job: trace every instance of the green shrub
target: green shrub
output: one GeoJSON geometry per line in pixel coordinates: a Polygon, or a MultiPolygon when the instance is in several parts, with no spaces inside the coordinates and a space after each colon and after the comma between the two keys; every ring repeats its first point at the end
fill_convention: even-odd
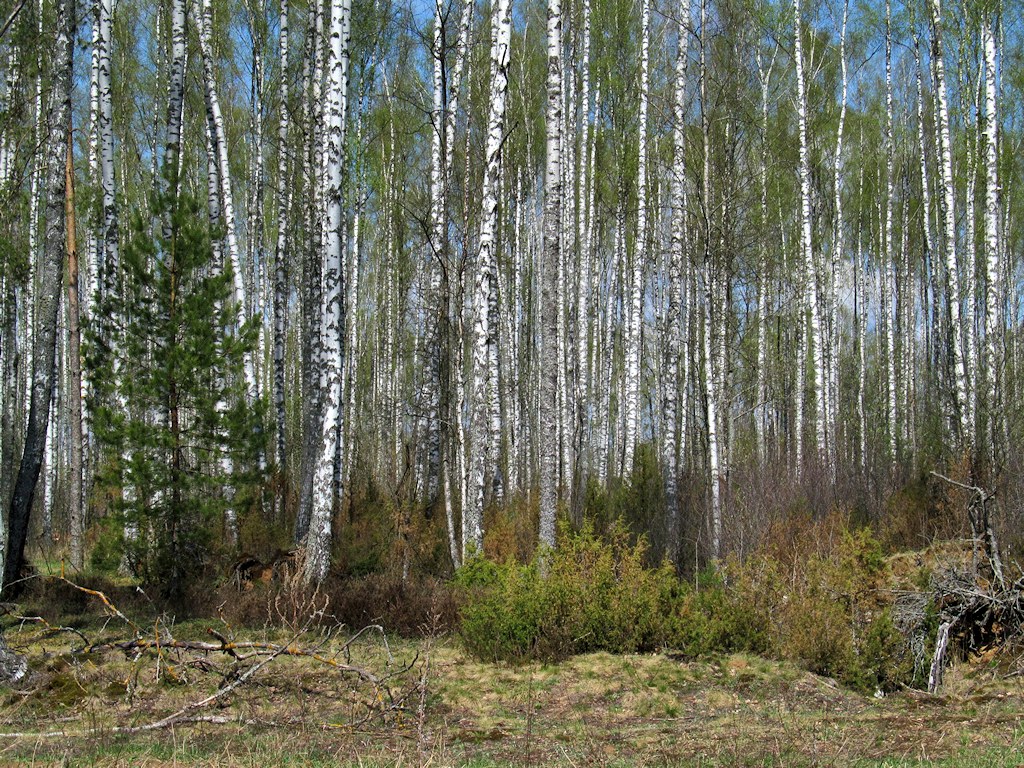
{"type": "Polygon", "coordinates": [[[765,552],[741,561],[729,560],[699,574],[693,586],[678,579],[670,565],[648,567],[646,539],[634,540],[624,523],[612,523],[605,537],[596,535],[589,523],[576,535],[562,529],[557,551],[544,553],[528,565],[500,564],[479,557],[470,559],[455,577],[460,604],[461,636],[469,652],[488,661],[557,660],[573,654],[597,651],[628,653],[670,647],[691,658],[723,653],[745,652],[787,660],[861,691],[892,690],[914,678],[907,640],[897,631],[878,587],[886,569],[881,548],[868,529],[836,528],[830,544],[802,559],[782,560],[765,552]]]}
{"type": "Polygon", "coordinates": [[[677,598],[672,602],[673,611],[668,618],[669,628],[666,639],[668,645],[693,658],[720,653],[746,652],[764,654],[769,651],[768,618],[762,606],[755,598],[755,591],[744,586],[746,577],[739,563],[729,563],[722,572],[709,568],[700,574],[694,587],[680,582],[677,598]],[[726,582],[726,575],[731,573],[739,582],[729,587],[726,582]]]}
{"type": "Polygon", "coordinates": [[[677,581],[670,565],[653,568],[645,567],[646,542],[642,537],[634,543],[623,525],[615,523],[606,539],[598,538],[588,524],[579,534],[568,534],[563,528],[561,545],[556,551],[543,553],[529,565],[501,564],[474,557],[457,573],[457,584],[462,596],[461,636],[468,650],[480,658],[493,661],[552,660],[590,651],[629,652],[655,649],[663,640],[677,581]]]}

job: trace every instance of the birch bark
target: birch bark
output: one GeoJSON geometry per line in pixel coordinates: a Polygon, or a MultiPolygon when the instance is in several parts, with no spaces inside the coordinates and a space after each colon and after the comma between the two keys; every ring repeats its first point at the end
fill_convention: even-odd
{"type": "MultiPolygon", "coordinates": [[[[273,394],[276,422],[276,455],[278,467],[282,478],[287,477],[286,466],[285,353],[287,313],[287,268],[286,264],[289,242],[288,234],[291,197],[288,169],[288,141],[290,125],[289,98],[289,0],[281,0],[279,28],[279,55],[280,61],[278,147],[277,230],[274,264],[273,314],[273,394]]],[[[286,495],[283,483],[279,483],[277,503],[277,513],[282,520],[286,495]]]]}
{"type": "Polygon", "coordinates": [[[636,242],[633,257],[625,354],[625,377],[623,478],[629,478],[632,473],[633,459],[639,435],[640,366],[641,328],[643,319],[642,306],[644,290],[644,264],[647,257],[647,236],[648,222],[647,199],[647,134],[649,91],[650,0],[643,0],[641,10],[641,41],[638,146],[638,181],[637,193],[638,212],[636,242]]]}
{"type": "Polygon", "coordinates": [[[489,420],[491,399],[490,384],[495,378],[489,368],[492,359],[490,346],[496,343],[496,329],[491,327],[490,298],[493,288],[500,180],[500,150],[503,142],[511,42],[511,0],[496,0],[492,22],[490,106],[487,126],[480,234],[475,269],[475,285],[473,299],[473,339],[471,416],[469,448],[471,452],[468,507],[463,513],[463,560],[472,549],[481,550],[483,542],[483,513],[486,476],[497,457],[489,455],[489,420]]]}
{"type": "Polygon", "coordinates": [[[941,0],[931,0],[930,9],[932,24],[932,63],[936,81],[941,185],[940,208],[942,212],[945,261],[945,283],[946,303],[951,315],[950,322],[953,378],[952,387],[952,400],[956,438],[960,446],[970,451],[973,446],[973,425],[971,420],[967,378],[962,335],[961,297],[954,278],[957,273],[955,188],[953,174],[951,140],[943,46],[941,0]]]}
{"type": "MultiPolygon", "coordinates": [[[[199,18],[199,39],[204,75],[204,90],[212,146],[217,163],[220,188],[221,204],[228,255],[232,269],[233,289],[233,299],[240,313],[245,313],[248,305],[244,282],[245,276],[241,264],[227,144],[216,81],[211,43],[212,26],[213,22],[211,0],[202,0],[202,8],[199,18]]],[[[247,398],[250,404],[255,402],[259,395],[253,350],[245,352],[243,364],[247,398]]],[[[238,317],[239,325],[243,318],[238,317]]]]}
{"type": "Polygon", "coordinates": [[[987,413],[987,438],[989,445],[990,456],[994,461],[999,434],[997,409],[1000,405],[1000,392],[1002,361],[1002,273],[1000,247],[1000,194],[997,151],[998,145],[998,127],[996,69],[996,44],[992,21],[987,15],[982,22],[982,41],[984,65],[985,105],[984,141],[985,145],[985,177],[986,189],[985,212],[986,289],[985,298],[985,389],[983,397],[987,413]]]}
{"type": "Polygon", "coordinates": [[[350,38],[351,0],[332,0],[331,4],[327,66],[328,83],[325,104],[325,170],[324,229],[326,238],[323,265],[323,289],[321,325],[325,385],[320,403],[321,413],[320,448],[314,476],[310,525],[306,540],[305,579],[307,583],[319,583],[326,577],[329,568],[334,503],[341,490],[335,487],[335,461],[339,451],[342,388],[343,342],[343,282],[342,261],[344,252],[343,181],[350,38]]]}
{"type": "MultiPolygon", "coordinates": [[[[796,65],[798,122],[799,126],[799,165],[798,174],[800,189],[800,251],[805,270],[803,299],[805,311],[809,310],[811,342],[807,346],[807,356],[814,384],[810,410],[815,414],[815,445],[816,455],[820,461],[826,446],[824,405],[825,407],[823,366],[820,357],[822,347],[818,289],[820,278],[817,262],[813,249],[810,174],[811,174],[807,123],[807,99],[802,46],[802,20],[800,0],[794,0],[795,30],[795,45],[794,54],[796,65]]],[[[803,371],[798,371],[799,382],[803,380],[803,371]]]]}
{"type": "Polygon", "coordinates": [[[37,296],[36,331],[33,337],[34,350],[31,372],[31,393],[23,454],[9,508],[7,549],[1,587],[17,580],[23,562],[30,512],[42,461],[53,391],[56,349],[57,316],[66,243],[64,214],[65,204],[66,142],[71,127],[71,99],[73,52],[75,33],[75,12],[73,0],[55,0],[55,30],[51,61],[52,83],[47,106],[47,132],[43,146],[46,162],[45,184],[46,196],[44,250],[39,266],[40,289],[37,296]]]}
{"type": "Polygon", "coordinates": [[[687,0],[683,4],[677,30],[678,39],[676,56],[673,113],[673,161],[670,189],[672,216],[670,250],[668,269],[668,305],[666,315],[667,330],[663,403],[665,420],[662,464],[665,484],[667,512],[667,554],[674,562],[678,556],[679,523],[678,483],[680,458],[679,451],[679,366],[680,348],[685,342],[681,335],[683,294],[683,273],[686,218],[685,197],[685,151],[686,81],[689,29],[689,8],[687,0]]]}
{"type": "Polygon", "coordinates": [[[558,443],[555,398],[560,366],[557,343],[558,327],[558,297],[565,287],[558,284],[558,264],[561,257],[561,233],[563,180],[561,167],[562,111],[561,34],[562,21],[560,0],[547,0],[547,70],[546,159],[544,205],[544,229],[541,271],[541,314],[540,469],[540,509],[539,538],[541,547],[555,548],[555,519],[558,493],[557,484],[558,443]]]}

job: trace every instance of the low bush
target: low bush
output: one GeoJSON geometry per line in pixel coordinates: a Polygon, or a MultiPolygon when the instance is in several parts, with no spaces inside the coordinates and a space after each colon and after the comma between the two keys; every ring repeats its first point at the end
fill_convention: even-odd
{"type": "Polygon", "coordinates": [[[770,649],[767,613],[754,592],[744,586],[750,579],[738,562],[730,561],[720,570],[709,568],[699,575],[694,585],[680,583],[667,620],[666,644],[690,658],[696,658],[719,653],[747,652],[766,655],[770,649]],[[727,585],[727,579],[734,583],[727,585]]]}
{"type": "Polygon", "coordinates": [[[914,671],[907,641],[894,626],[881,586],[886,566],[879,543],[868,530],[837,526],[828,538],[833,542],[804,558],[781,559],[765,550],[742,561],[730,560],[699,574],[693,584],[679,580],[670,564],[648,567],[646,539],[633,539],[622,523],[615,523],[602,538],[587,524],[577,535],[562,529],[557,551],[544,553],[527,565],[473,558],[456,575],[463,643],[472,654],[486,661],[558,660],[574,654],[596,651],[623,653],[671,648],[691,659],[721,653],[747,652],[792,661],[810,671],[833,677],[844,684],[862,691],[889,690],[910,682],[914,671]]]}
{"type": "Polygon", "coordinates": [[[563,527],[559,546],[554,552],[544,552],[527,565],[497,563],[474,557],[457,573],[456,584],[461,596],[461,636],[468,650],[483,660],[512,662],[530,659],[557,660],[573,654],[601,650],[612,652],[634,652],[654,649],[663,643],[671,604],[679,589],[670,565],[652,569],[644,565],[647,545],[644,537],[634,542],[625,527],[616,523],[606,538],[599,538],[588,524],[579,534],[569,534],[563,527]]]}

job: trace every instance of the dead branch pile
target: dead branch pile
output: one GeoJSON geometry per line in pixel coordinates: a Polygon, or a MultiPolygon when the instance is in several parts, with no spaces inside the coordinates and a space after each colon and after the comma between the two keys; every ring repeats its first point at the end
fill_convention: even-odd
{"type": "MultiPolygon", "coordinates": [[[[104,623],[104,637],[93,641],[80,629],[54,625],[40,616],[11,615],[21,623],[19,636],[25,645],[43,643],[59,635],[73,635],[75,645],[45,652],[48,659],[64,659],[72,669],[87,660],[97,663],[112,654],[123,657],[131,669],[125,681],[125,696],[129,705],[136,696],[144,668],[153,671],[152,679],[209,690],[212,677],[214,692],[197,696],[189,703],[170,714],[146,724],[114,727],[113,732],[130,733],[169,727],[181,723],[204,722],[244,722],[241,718],[200,715],[200,711],[214,705],[225,706],[224,700],[251,681],[272,662],[286,658],[303,659],[346,682],[351,700],[360,702],[361,711],[351,710],[346,726],[360,726],[379,718],[383,722],[406,710],[406,700],[417,691],[415,685],[408,686],[409,672],[418,662],[417,657],[405,664],[396,663],[382,627],[373,625],[352,634],[342,625],[324,625],[324,603],[318,599],[304,625],[290,628],[288,640],[236,638],[229,624],[206,628],[207,639],[177,638],[173,619],[159,618],[148,628],[120,611],[103,592],[75,584],[62,576],[47,577],[95,597],[107,618],[127,630],[127,635],[117,636],[104,623]],[[354,662],[353,650],[357,639],[379,634],[384,660],[375,664],[354,662]]],[[[0,666],[7,657],[25,659],[9,651],[0,634],[0,666]]],[[[65,731],[29,735],[52,737],[72,735],[65,731]]],[[[24,678],[28,668],[24,666],[18,679],[24,678]]],[[[0,734],[14,736],[30,734],[0,734]]]]}
{"type": "Polygon", "coordinates": [[[941,479],[969,493],[967,513],[971,529],[971,556],[969,564],[948,564],[933,571],[927,590],[897,593],[893,612],[897,627],[908,637],[919,669],[927,664],[928,692],[934,692],[941,686],[943,673],[951,653],[963,660],[972,657],[988,657],[1021,638],[1024,627],[1024,575],[1011,583],[1007,581],[991,519],[995,493],[981,488],[961,483],[933,472],[941,479]],[[930,654],[925,650],[933,636],[934,644],[930,654]]]}

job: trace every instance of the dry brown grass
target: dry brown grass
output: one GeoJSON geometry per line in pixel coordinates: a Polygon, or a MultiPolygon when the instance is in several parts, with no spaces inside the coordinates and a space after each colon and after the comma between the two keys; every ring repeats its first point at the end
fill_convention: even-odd
{"type": "MultiPolygon", "coordinates": [[[[577,656],[557,665],[496,666],[473,660],[451,639],[404,640],[367,633],[345,648],[350,632],[308,628],[234,629],[235,640],[316,649],[321,659],[281,654],[228,695],[193,713],[208,719],[149,732],[120,734],[117,730],[152,723],[216,692],[244,669],[225,654],[178,649],[76,653],[82,638],[66,631],[54,634],[39,624],[15,624],[8,618],[3,629],[11,643],[29,655],[36,675],[24,690],[0,692],[0,732],[25,734],[0,740],[0,765],[197,766],[357,765],[364,766],[608,765],[755,766],[883,765],[1018,766],[1024,735],[1019,720],[1024,707],[1024,685],[1019,677],[1005,677],[988,663],[960,664],[947,673],[945,690],[938,697],[907,691],[879,699],[859,695],[793,666],[746,655],[729,655],[702,661],[683,661],[666,654],[577,656]],[[323,658],[349,663],[388,678],[386,689],[324,663],[323,658]]],[[[207,630],[232,631],[220,620],[174,622],[164,618],[137,622],[155,634],[163,630],[179,640],[210,640],[207,630]]],[[[74,621],[90,642],[101,643],[130,636],[124,624],[94,614],[74,621]]]]}

